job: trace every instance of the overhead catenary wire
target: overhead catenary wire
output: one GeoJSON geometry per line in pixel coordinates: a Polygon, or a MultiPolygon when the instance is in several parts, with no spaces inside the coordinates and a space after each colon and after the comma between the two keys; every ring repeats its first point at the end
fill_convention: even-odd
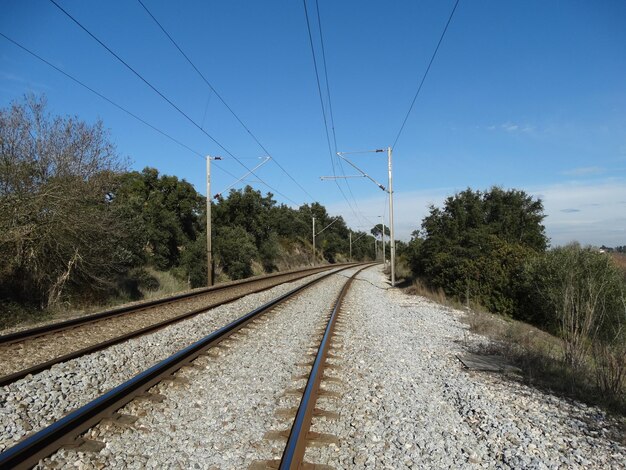
{"type": "Polygon", "coordinates": [[[456,0],[453,8],[451,12],[434,51],[431,57],[425,72],[421,80],[400,128],[393,143],[392,148],[395,148],[398,141],[401,135],[419,94],[436,56],[438,51],[447,31],[458,5],[460,0],[456,0]]]}
{"type": "Polygon", "coordinates": [[[272,157],[272,160],[281,170],[285,174],[313,201],[315,198],[288,172],[265,147],[256,136],[235,112],[225,100],[178,44],[161,23],[157,19],[147,7],[142,0],[137,0],[146,12],[185,59],[220,101],[259,146],[267,155],[272,157]]]}
{"type": "MultiPolygon", "coordinates": [[[[139,116],[96,90],[58,67],[35,52],[1,32],[0,35],[2,37],[38,60],[52,68],[64,76],[92,93],[151,129],[165,137],[205,161],[205,156],[161,129],[158,128],[139,116]]],[[[240,181],[246,180],[237,176],[216,164],[218,170],[240,181]]]]}
{"type": "MultiPolygon", "coordinates": [[[[325,82],[328,101],[328,107],[334,147],[334,154],[330,158],[334,158],[338,151],[334,117],[328,74],[328,70],[325,51],[325,46],[319,6],[319,0],[315,0],[316,7],[317,19],[321,48],[325,82]]],[[[358,204],[350,186],[349,181],[345,180],[346,186],[354,204],[355,210],[352,211],[359,222],[363,220],[358,204]]],[[[341,159],[338,159],[338,163],[343,177],[346,178],[345,171],[341,159]]],[[[335,172],[333,166],[333,176],[336,176],[335,172]]]]}
{"type": "Polygon", "coordinates": [[[33,51],[4,34],[5,33],[0,32],[0,36],[45,64],[51,67],[66,77],[112,105],[152,129],[172,141],[196,155],[202,158],[205,158],[201,153],[193,149],[164,131],[151,124],[132,112],[102,94],[66,72],[42,57],[33,51]]]}
{"type": "MultiPolygon", "coordinates": [[[[308,34],[310,47],[312,55],[316,80],[324,124],[325,135],[328,148],[333,176],[336,176],[334,158],[331,143],[330,134],[328,130],[328,120],[324,103],[320,77],[318,68],[310,22],[306,0],[303,0],[303,3],[308,34]]],[[[335,183],[345,201],[346,201],[350,209],[357,219],[359,219],[359,217],[346,196],[343,190],[335,179],[335,183]]]]}
{"type": "MultiPolygon", "coordinates": [[[[55,6],[93,39],[97,42],[144,83],[156,93],[188,121],[210,139],[221,149],[225,152],[244,168],[248,171],[250,170],[240,159],[231,152],[215,138],[204,129],[179,107],[168,98],[145,78],[83,25],[54,0],[48,0],[55,6]]],[[[299,204],[268,184],[259,176],[255,174],[258,180],[287,200],[298,206],[299,204]]]]}

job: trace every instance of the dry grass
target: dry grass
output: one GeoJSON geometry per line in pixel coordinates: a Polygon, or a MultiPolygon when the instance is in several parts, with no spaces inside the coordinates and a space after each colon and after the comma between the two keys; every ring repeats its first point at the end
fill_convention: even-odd
{"type": "Polygon", "coordinates": [[[487,337],[491,340],[489,346],[467,346],[478,353],[497,354],[506,357],[508,361],[522,370],[521,379],[528,384],[555,393],[577,399],[586,403],[600,406],[619,415],[626,416],[626,348],[596,346],[591,354],[586,357],[584,363],[577,369],[570,368],[564,360],[565,354],[565,344],[563,340],[529,324],[490,313],[477,306],[468,309],[459,302],[448,298],[442,290],[434,291],[418,280],[404,290],[408,294],[421,295],[442,305],[467,311],[464,318],[472,332],[487,337]]]}
{"type": "Polygon", "coordinates": [[[492,340],[489,352],[502,355],[522,370],[522,377],[526,383],[594,405],[598,405],[626,417],[626,356],[623,349],[598,345],[594,349],[594,353],[585,357],[583,362],[576,368],[569,366],[565,360],[566,345],[563,340],[524,322],[507,319],[490,313],[469,311],[466,318],[471,330],[492,340]]]}
{"type": "Polygon", "coordinates": [[[170,272],[158,271],[152,268],[147,268],[146,270],[150,276],[153,276],[158,282],[158,288],[149,290],[141,288],[140,289],[142,296],[142,300],[148,300],[165,297],[166,296],[173,295],[182,291],[190,289],[187,283],[177,278],[170,272]]]}
{"type": "Polygon", "coordinates": [[[459,309],[463,308],[463,304],[455,300],[448,298],[443,290],[443,289],[434,290],[427,286],[424,282],[419,279],[414,279],[411,285],[404,290],[405,293],[412,295],[417,295],[425,297],[437,303],[453,308],[459,309]]]}

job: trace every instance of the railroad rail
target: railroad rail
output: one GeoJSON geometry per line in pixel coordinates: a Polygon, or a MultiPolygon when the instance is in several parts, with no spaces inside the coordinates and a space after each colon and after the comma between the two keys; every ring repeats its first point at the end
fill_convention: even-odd
{"type": "Polygon", "coordinates": [[[197,315],[209,309],[234,301],[252,293],[263,291],[285,282],[298,280],[298,279],[343,265],[328,265],[302,270],[292,271],[228,283],[130,306],[121,307],[91,315],[8,334],[0,337],[0,357],[3,363],[1,367],[0,386],[5,386],[29,375],[38,373],[60,363],[82,356],[157,330],[169,325],[197,315]],[[154,310],[170,306],[175,312],[166,312],[156,315],[154,310]],[[185,308],[185,302],[190,303],[203,303],[193,308],[185,308]],[[53,351],[48,354],[45,347],[54,343],[53,351]],[[11,354],[19,354],[11,363],[11,354]],[[110,327],[110,322],[118,322],[114,328],[110,327]],[[99,335],[97,327],[105,331],[99,335]],[[36,352],[29,355],[29,347],[36,352]],[[132,323],[127,320],[128,316],[132,316],[132,323]],[[11,368],[12,363],[20,366],[11,368]],[[25,361],[29,366],[24,367],[25,361]],[[116,330],[115,335],[110,332],[116,330]]]}
{"type": "Polygon", "coordinates": [[[365,266],[353,274],[347,281],[340,292],[335,302],[312,365],[302,397],[290,430],[284,452],[280,461],[258,461],[249,468],[256,469],[300,470],[304,468],[329,468],[327,467],[305,462],[304,458],[307,446],[314,440],[325,439],[332,441],[334,436],[323,436],[310,432],[313,417],[317,414],[323,414],[323,410],[317,410],[316,405],[320,394],[322,381],[326,378],[324,372],[328,360],[331,356],[329,352],[331,348],[343,301],[352,283],[359,273],[371,266],[365,266]]]}
{"type": "MultiPolygon", "coordinates": [[[[300,286],[257,308],[199,340],[90,402],[67,415],[56,422],[30,436],[0,454],[0,469],[9,468],[30,468],[62,447],[70,445],[77,446],[82,442],[79,436],[105,418],[113,417],[119,409],[134,399],[141,396],[150,396],[149,389],[159,382],[170,377],[183,367],[190,366],[195,359],[257,318],[300,293],[332,275],[354,266],[350,265],[333,272],[327,273],[300,286]]],[[[330,319],[336,318],[337,305],[330,319]]],[[[342,293],[348,289],[344,286],[342,293]]],[[[323,364],[324,359],[318,361],[323,364]]]]}

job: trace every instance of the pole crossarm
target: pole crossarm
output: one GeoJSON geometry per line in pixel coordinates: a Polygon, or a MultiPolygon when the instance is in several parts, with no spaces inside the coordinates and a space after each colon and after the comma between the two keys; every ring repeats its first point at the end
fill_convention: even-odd
{"type": "Polygon", "coordinates": [[[362,178],[366,176],[364,175],[346,175],[344,176],[320,176],[320,180],[332,180],[339,179],[358,178],[362,178]]]}
{"type": "Polygon", "coordinates": [[[366,233],[362,233],[361,235],[352,241],[352,243],[354,243],[360,239],[364,236],[369,235],[366,233]]]}
{"type": "MultiPolygon", "coordinates": [[[[265,156],[265,159],[260,163],[241,177],[220,192],[215,194],[213,197],[217,199],[222,196],[222,194],[230,189],[250,175],[259,168],[268,162],[272,158],[269,156],[265,156]]],[[[215,157],[214,159],[221,159],[221,157],[215,157]]]]}
{"type": "Polygon", "coordinates": [[[348,159],[343,156],[344,152],[337,152],[337,154],[341,159],[345,161],[365,177],[371,181],[384,191],[388,191],[387,190],[384,185],[383,185],[378,182],[348,159]]]}
{"type": "Polygon", "coordinates": [[[335,218],[332,222],[325,227],[323,229],[316,233],[316,236],[320,234],[326,230],[328,228],[339,220],[339,218],[335,218]]]}

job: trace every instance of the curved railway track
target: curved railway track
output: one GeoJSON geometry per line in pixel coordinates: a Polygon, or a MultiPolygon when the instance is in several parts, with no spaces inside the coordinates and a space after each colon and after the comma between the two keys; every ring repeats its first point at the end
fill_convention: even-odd
{"type": "Polygon", "coordinates": [[[283,283],[297,280],[307,276],[337,267],[337,264],[265,276],[219,285],[165,298],[110,310],[91,315],[11,333],[0,337],[0,386],[8,385],[31,374],[37,373],[49,368],[55,364],[97,351],[138,336],[152,332],[171,324],[184,320],[212,308],[234,301],[247,295],[269,289],[283,283]]]}
{"type": "MultiPolygon", "coordinates": [[[[137,397],[150,397],[149,389],[159,382],[172,377],[180,368],[193,365],[194,360],[248,324],[324,279],[339,271],[326,274],[298,287],[263,305],[201,339],[104,394],[94,400],[27,438],[0,454],[0,468],[29,468],[35,465],[39,460],[48,456],[64,446],[80,446],[85,444],[78,436],[105,418],[118,417],[116,411],[137,397]]],[[[324,333],[305,388],[302,401],[295,418],[280,468],[299,468],[303,458],[317,395],[323,375],[323,371],[343,298],[351,283],[358,273],[372,265],[368,265],[360,269],[347,281],[335,303],[324,333]]],[[[344,270],[353,266],[347,266],[338,271],[344,270]]]]}

